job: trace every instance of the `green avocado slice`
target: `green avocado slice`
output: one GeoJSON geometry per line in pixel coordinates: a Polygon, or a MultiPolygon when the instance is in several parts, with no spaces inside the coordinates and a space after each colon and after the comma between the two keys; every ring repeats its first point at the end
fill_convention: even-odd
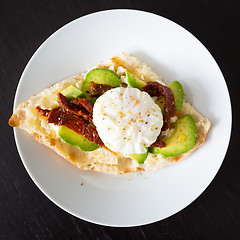
{"type": "Polygon", "coordinates": [[[140,164],[143,164],[147,157],[148,156],[148,148],[146,148],[147,150],[145,153],[139,154],[129,154],[129,155],[132,159],[136,161],[140,164]]]}
{"type": "Polygon", "coordinates": [[[77,146],[80,150],[85,151],[93,151],[100,147],[96,144],[88,140],[79,134],[65,126],[61,125],[63,126],[60,126],[58,133],[62,140],[69,144],[73,146],[77,146]]]}
{"type": "Polygon", "coordinates": [[[161,109],[163,116],[164,114],[164,109],[165,101],[163,96],[160,96],[158,100],[155,102],[161,109]]]}
{"type": "MultiPolygon", "coordinates": [[[[174,95],[175,104],[177,113],[181,110],[184,98],[184,91],[182,86],[178,81],[174,81],[167,85],[167,87],[169,87],[171,89],[174,95]]],[[[161,96],[156,102],[156,104],[158,104],[164,114],[164,107],[165,101],[163,96],[161,96]]]]}
{"type": "Polygon", "coordinates": [[[171,82],[171,83],[167,85],[172,91],[174,95],[176,110],[176,112],[179,112],[181,110],[184,98],[184,91],[182,86],[178,81],[175,81],[171,82]]]}
{"type": "Polygon", "coordinates": [[[97,68],[93,69],[87,73],[83,82],[82,83],[82,90],[88,100],[90,98],[90,94],[91,88],[90,82],[92,81],[98,84],[105,84],[113,87],[117,87],[120,86],[121,81],[117,75],[112,71],[108,69],[102,68],[97,68]]]}
{"type": "Polygon", "coordinates": [[[128,83],[131,87],[140,89],[141,90],[146,84],[147,83],[134,77],[135,76],[131,74],[127,71],[126,70],[126,75],[128,83]]]}
{"type": "Polygon", "coordinates": [[[185,115],[177,120],[173,134],[168,138],[167,139],[163,139],[166,144],[166,147],[162,148],[155,147],[151,148],[149,148],[149,152],[153,154],[160,154],[164,157],[172,157],[186,153],[188,151],[193,148],[196,142],[197,129],[196,124],[192,116],[190,115],[185,115]]]}
{"type": "MultiPolygon", "coordinates": [[[[62,91],[61,92],[62,94],[70,100],[75,98],[78,97],[85,97],[83,92],[77,88],[72,85],[69,86],[62,91]]],[[[57,100],[57,96],[55,96],[54,100],[58,101],[57,100]]]]}

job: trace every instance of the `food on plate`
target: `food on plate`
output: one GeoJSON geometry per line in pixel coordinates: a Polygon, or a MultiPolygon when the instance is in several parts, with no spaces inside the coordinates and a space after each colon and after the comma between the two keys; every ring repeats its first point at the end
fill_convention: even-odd
{"type": "Polygon", "coordinates": [[[111,87],[119,87],[121,82],[117,74],[110,70],[105,68],[96,68],[94,69],[93,69],[87,73],[83,82],[82,83],[82,90],[88,99],[89,97],[90,99],[91,86],[91,82],[98,84],[104,84],[111,87]]]}
{"type": "Polygon", "coordinates": [[[174,131],[171,135],[171,136],[166,138],[166,140],[163,136],[162,140],[166,143],[166,146],[162,148],[157,147],[149,148],[149,152],[150,152],[154,154],[160,154],[164,156],[165,157],[172,157],[180,155],[185,153],[194,147],[196,141],[197,129],[196,124],[192,116],[190,115],[184,115],[183,117],[179,118],[176,122],[174,127],[174,131]]]}
{"type": "Polygon", "coordinates": [[[134,75],[129,73],[130,72],[126,71],[126,78],[129,85],[130,86],[134,88],[138,88],[138,89],[142,90],[142,89],[146,84],[147,83],[143,81],[134,77],[134,75]]]}
{"type": "Polygon", "coordinates": [[[176,112],[179,113],[180,109],[181,110],[184,98],[184,91],[182,86],[178,81],[174,81],[167,85],[167,87],[169,87],[171,89],[174,95],[175,104],[176,108],[176,112]]]}
{"type": "MultiPolygon", "coordinates": [[[[77,88],[71,85],[69,86],[62,91],[61,94],[62,94],[69,99],[73,99],[79,97],[84,97],[84,95],[82,91],[81,91],[77,88]]],[[[57,98],[57,94],[54,99],[57,101],[58,100],[57,98]]]]}
{"type": "Polygon", "coordinates": [[[76,146],[81,150],[84,151],[92,151],[97,149],[100,146],[88,140],[81,135],[67,127],[63,125],[62,124],[59,128],[58,133],[59,136],[62,140],[71,145],[76,146]]]}
{"type": "Polygon", "coordinates": [[[141,154],[130,154],[128,155],[138,163],[140,164],[144,164],[144,162],[146,159],[148,155],[149,148],[146,148],[146,152],[141,154]]]}
{"type": "Polygon", "coordinates": [[[50,148],[81,169],[118,174],[140,171],[153,171],[185,158],[203,144],[211,124],[209,120],[201,115],[184,97],[184,91],[180,82],[174,81],[166,85],[159,76],[138,58],[123,53],[94,67],[85,74],[79,74],[55,84],[28,99],[17,107],[9,120],[9,126],[23,128],[36,139],[50,148]]]}
{"type": "Polygon", "coordinates": [[[128,88],[118,87],[108,91],[97,99],[94,105],[93,114],[93,122],[100,137],[106,147],[114,152],[120,152],[124,154],[141,154],[147,152],[146,147],[148,147],[155,142],[161,131],[163,123],[163,116],[160,107],[157,105],[149,94],[136,88],[128,88]]]}

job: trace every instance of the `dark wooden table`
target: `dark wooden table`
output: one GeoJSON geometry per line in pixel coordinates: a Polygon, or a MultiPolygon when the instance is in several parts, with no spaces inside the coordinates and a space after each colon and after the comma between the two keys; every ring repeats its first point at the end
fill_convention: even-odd
{"type": "MultiPolygon", "coordinates": [[[[240,116],[239,112],[240,106],[239,98],[240,94],[240,46],[240,7],[239,0],[208,0],[198,1],[194,0],[184,1],[179,0],[139,1],[122,0],[117,2],[104,0],[80,1],[53,1],[48,0],[28,1],[0,1],[0,77],[0,111],[1,115],[0,168],[0,240],[31,239],[131,239],[240,239],[240,193],[239,126],[240,116]],[[233,113],[233,129],[229,148],[221,168],[214,180],[199,198],[182,211],[164,220],[143,227],[121,228],[105,227],[89,223],[72,216],[59,208],[46,197],[42,193],[33,182],[27,173],[20,159],[15,143],[12,130],[7,123],[12,111],[14,96],[20,76],[31,56],[44,40],[60,27],[77,18],[96,11],[114,8],[129,8],[143,10],[158,14],[176,22],[191,32],[204,44],[214,57],[219,65],[227,82],[231,97],[233,113]]],[[[217,87],[211,91],[217,91],[217,87]]]]}

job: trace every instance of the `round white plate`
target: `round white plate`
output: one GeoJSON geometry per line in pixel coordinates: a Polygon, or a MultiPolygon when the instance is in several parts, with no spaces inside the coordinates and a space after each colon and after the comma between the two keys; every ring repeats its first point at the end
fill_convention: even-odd
{"type": "Polygon", "coordinates": [[[165,18],[146,12],[131,10],[109,10],[88,15],[80,18],[64,26],[45,41],[32,57],[25,69],[18,86],[15,99],[15,107],[22,101],[52,84],[78,73],[82,72],[104,60],[123,52],[139,57],[146,63],[167,82],[177,80],[181,82],[186,92],[186,99],[190,100],[200,112],[212,122],[211,130],[207,136],[205,144],[186,159],[176,164],[152,173],[134,174],[127,174],[123,176],[115,176],[99,173],[79,170],[48,148],[40,144],[22,130],[15,129],[15,136],[18,149],[23,163],[32,179],[45,195],[60,207],[73,215],[85,220],[103,225],[114,226],[137,226],[158,221],[176,213],[194,201],[206,188],[214,178],[223,160],[228,146],[231,129],[231,108],[229,94],[222,73],[211,55],[207,50],[195,37],[182,27],[165,18]]]}

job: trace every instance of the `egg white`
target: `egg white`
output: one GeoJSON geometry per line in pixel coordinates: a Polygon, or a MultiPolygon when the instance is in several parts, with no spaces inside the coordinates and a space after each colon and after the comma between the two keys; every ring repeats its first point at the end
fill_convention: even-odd
{"type": "Polygon", "coordinates": [[[155,142],[161,130],[163,123],[163,116],[160,107],[156,104],[149,94],[138,89],[129,87],[127,88],[119,87],[108,91],[97,99],[94,105],[93,112],[93,122],[97,129],[99,135],[106,147],[115,152],[120,152],[124,154],[140,154],[146,152],[146,147],[148,147],[155,142]]]}

